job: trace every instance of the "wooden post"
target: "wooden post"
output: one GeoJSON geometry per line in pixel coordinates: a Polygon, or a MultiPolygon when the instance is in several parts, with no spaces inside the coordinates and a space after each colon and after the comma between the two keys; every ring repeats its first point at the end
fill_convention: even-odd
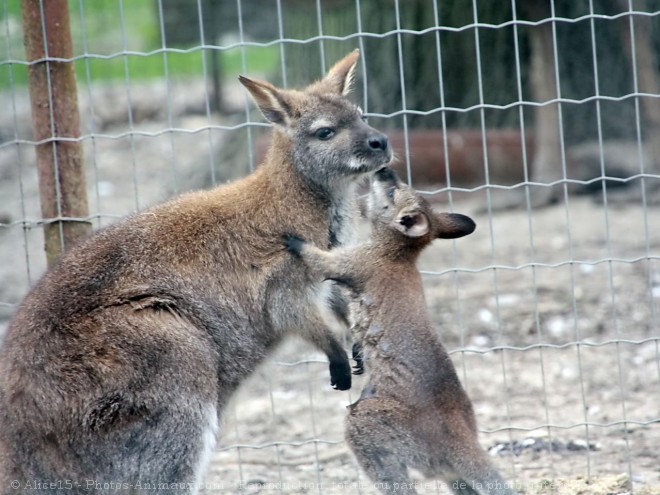
{"type": "Polygon", "coordinates": [[[42,216],[44,220],[45,247],[49,267],[53,264],[63,251],[91,233],[91,222],[84,220],[89,214],[81,143],[75,139],[80,137],[80,122],[74,66],[72,62],[52,61],[53,58],[71,59],[72,55],[72,45],[67,0],[21,0],[24,40],[27,59],[30,63],[28,71],[34,138],[37,142],[46,141],[36,146],[37,163],[42,216]]]}
{"type": "MultiPolygon", "coordinates": [[[[552,24],[547,22],[530,29],[530,80],[533,97],[536,102],[545,104],[534,109],[535,121],[534,125],[535,147],[532,169],[533,181],[544,183],[551,183],[563,179],[562,162],[561,131],[559,124],[559,103],[546,104],[546,102],[557,99],[559,95],[559,89],[556,82],[556,61],[554,55],[554,41],[552,24]]],[[[529,0],[523,3],[523,11],[534,21],[551,18],[551,3],[546,0],[529,0]]],[[[533,190],[532,206],[544,206],[561,198],[561,190],[557,186],[533,190]]]]}

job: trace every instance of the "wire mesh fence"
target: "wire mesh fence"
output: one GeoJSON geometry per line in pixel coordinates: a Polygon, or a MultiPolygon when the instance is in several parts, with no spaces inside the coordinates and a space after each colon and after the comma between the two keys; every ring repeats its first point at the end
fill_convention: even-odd
{"type": "MultiPolygon", "coordinates": [[[[28,74],[30,65],[72,61],[76,70],[81,122],[80,137],[57,137],[83,145],[89,203],[89,220],[97,228],[183,191],[221,184],[249,173],[266,153],[269,130],[235,79],[240,73],[294,88],[322,75],[335,60],[356,47],[361,48],[360,75],[353,94],[373,125],[386,131],[396,149],[400,173],[441,208],[470,213],[479,230],[468,239],[434,246],[421,260],[429,309],[476,409],[483,443],[509,478],[527,493],[660,493],[658,442],[660,438],[660,340],[658,317],[660,294],[660,40],[658,3],[616,0],[507,2],[470,1],[282,0],[69,0],[74,53],[70,59],[46,58],[28,63],[24,50],[19,2],[0,1],[0,89],[3,105],[0,120],[0,232],[1,243],[0,328],[5,328],[23,296],[45,269],[43,226],[58,220],[41,216],[35,159],[36,139],[31,125],[28,74]]],[[[298,342],[289,341],[246,383],[226,412],[220,440],[204,489],[210,493],[375,493],[343,443],[344,407],[358,396],[329,390],[325,359],[298,342]]],[[[420,480],[419,492],[442,493],[446,486],[420,480]]]]}

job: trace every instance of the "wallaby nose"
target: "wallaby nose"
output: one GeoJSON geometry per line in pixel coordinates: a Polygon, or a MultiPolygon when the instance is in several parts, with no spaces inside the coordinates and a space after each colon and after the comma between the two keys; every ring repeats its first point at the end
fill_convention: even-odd
{"type": "Polygon", "coordinates": [[[387,151],[388,145],[388,139],[386,135],[382,134],[377,134],[379,135],[374,135],[369,137],[367,141],[368,146],[373,150],[387,151]]]}

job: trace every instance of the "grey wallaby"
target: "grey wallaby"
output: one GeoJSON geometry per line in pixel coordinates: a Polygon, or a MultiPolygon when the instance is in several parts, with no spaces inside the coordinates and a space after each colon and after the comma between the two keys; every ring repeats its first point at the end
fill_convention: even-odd
{"type": "Polygon", "coordinates": [[[408,467],[419,469],[427,477],[441,477],[456,494],[510,494],[515,493],[497,471],[480,445],[472,403],[461,385],[453,365],[430,322],[421,279],[416,263],[421,251],[436,238],[457,238],[473,233],[476,224],[465,215],[434,212],[427,201],[399,179],[391,169],[385,168],[376,172],[369,198],[368,214],[372,225],[371,238],[367,243],[325,251],[294,236],[285,236],[286,247],[307,266],[308,270],[320,279],[336,280],[352,288],[356,298],[351,311],[359,373],[363,362],[370,375],[359,399],[350,406],[346,421],[346,438],[360,465],[383,493],[417,493],[408,473],[408,467]]]}
{"type": "Polygon", "coordinates": [[[189,193],[106,227],[64,254],[58,264],[37,283],[19,307],[0,350],[0,493],[33,493],[32,479],[41,481],[51,494],[106,493],[196,493],[213,449],[221,411],[236,388],[288,334],[296,334],[322,350],[329,358],[332,385],[343,390],[352,385],[349,358],[320,316],[330,290],[287,253],[280,239],[294,227],[310,241],[326,248],[350,239],[357,181],[389,163],[392,155],[386,136],[364,123],[361,109],[346,99],[359,55],[356,50],[333,66],[324,78],[302,90],[281,90],[267,82],[240,78],[265,117],[274,125],[272,143],[264,162],[249,177],[211,190],[189,193]]]}

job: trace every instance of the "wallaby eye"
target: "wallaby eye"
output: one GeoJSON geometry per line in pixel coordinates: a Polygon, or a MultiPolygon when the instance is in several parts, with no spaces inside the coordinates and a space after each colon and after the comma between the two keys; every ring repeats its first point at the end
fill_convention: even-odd
{"type": "Polygon", "coordinates": [[[333,137],[336,133],[336,131],[332,128],[327,127],[323,127],[323,128],[318,129],[314,134],[317,139],[322,140],[328,140],[333,137]]]}
{"type": "Polygon", "coordinates": [[[393,200],[394,198],[395,187],[391,187],[386,190],[386,195],[388,199],[393,200]]]}

